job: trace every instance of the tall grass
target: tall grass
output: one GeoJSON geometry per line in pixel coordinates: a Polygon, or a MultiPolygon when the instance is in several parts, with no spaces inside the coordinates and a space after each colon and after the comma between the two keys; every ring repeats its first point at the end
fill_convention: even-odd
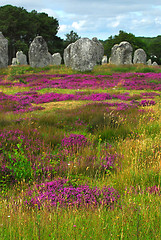
{"type": "MultiPolygon", "coordinates": [[[[130,98],[120,105],[121,100],[115,99],[98,102],[84,101],[72,101],[41,103],[41,105],[46,107],[42,110],[35,110],[31,112],[13,113],[13,102],[4,102],[0,117],[0,188],[0,239],[6,240],[21,239],[33,240],[64,239],[145,239],[161,239],[161,209],[160,205],[161,189],[161,123],[160,96],[153,95],[152,98],[142,95],[146,90],[141,90],[129,90],[130,98]],[[32,199],[41,198],[41,183],[50,184],[53,180],[58,181],[68,181],[61,190],[57,189],[60,196],[64,190],[69,191],[64,200],[66,205],[62,208],[61,204],[56,203],[56,207],[52,207],[51,203],[54,199],[51,194],[55,194],[54,190],[50,192],[47,199],[41,203],[41,208],[37,203],[33,204],[32,199]],[[119,194],[117,201],[110,199],[111,203],[105,205],[98,201],[103,197],[102,190],[104,186],[117,190],[119,194]],[[93,203],[89,205],[86,201],[86,196],[92,195],[96,185],[98,190],[96,201],[97,205],[93,203]],[[142,100],[155,100],[156,105],[138,105],[142,100]],[[79,203],[74,191],[79,191],[80,185],[86,195],[81,195],[79,203]],[[76,198],[78,205],[73,205],[76,198]],[[81,205],[83,197],[85,205],[81,205]],[[36,188],[35,192],[29,191],[36,188]],[[26,205],[26,201],[31,204],[26,205]]],[[[18,66],[0,70],[2,81],[14,81],[20,74],[23,81],[23,74],[73,74],[78,73],[71,70],[63,66],[51,66],[41,69],[34,69],[28,66],[18,66]]],[[[120,66],[103,65],[94,67],[92,75],[111,75],[116,72],[122,73],[135,72],[160,72],[160,68],[153,68],[140,65],[120,66]]],[[[9,88],[4,85],[1,91],[7,93],[14,94],[21,91],[26,91],[26,87],[9,88]]],[[[107,91],[118,95],[118,88],[107,90],[97,89],[98,92],[107,91]]],[[[126,92],[123,83],[119,89],[119,94],[126,92]]],[[[94,93],[89,89],[85,89],[86,96],[94,93]]],[[[158,84],[158,80],[154,80],[153,84],[158,84]]],[[[68,92],[68,88],[60,91],[68,92]]],[[[51,92],[49,87],[46,92],[51,92]]],[[[47,194],[44,189],[43,195],[47,194]]],[[[40,89],[39,93],[45,91],[40,89]]]]}

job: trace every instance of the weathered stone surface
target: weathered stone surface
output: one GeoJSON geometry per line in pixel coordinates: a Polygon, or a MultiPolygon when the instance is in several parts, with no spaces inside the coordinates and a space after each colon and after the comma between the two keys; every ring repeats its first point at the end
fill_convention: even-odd
{"type": "Polygon", "coordinates": [[[52,64],[52,57],[50,53],[48,52],[48,48],[47,44],[43,38],[42,36],[37,36],[33,41],[30,46],[29,49],[29,64],[33,67],[44,67],[48,65],[52,64]]]}
{"type": "Polygon", "coordinates": [[[134,56],[133,63],[135,64],[139,63],[146,64],[147,56],[144,50],[140,48],[138,49],[134,52],[134,56]]]}
{"type": "Polygon", "coordinates": [[[154,63],[153,61],[152,66],[158,66],[158,65],[155,61],[154,63]]]}
{"type": "Polygon", "coordinates": [[[1,31],[0,34],[0,68],[4,68],[8,66],[8,41],[3,35],[1,31]]]}
{"type": "Polygon", "coordinates": [[[101,48],[96,40],[94,41],[87,38],[82,38],[71,44],[64,50],[64,62],[66,66],[70,67],[75,70],[84,71],[91,71],[98,61],[101,61],[103,55],[101,51],[101,48]]]}
{"type": "Polygon", "coordinates": [[[107,56],[103,56],[102,60],[102,64],[106,64],[107,62],[107,56]]]}
{"type": "Polygon", "coordinates": [[[126,41],[121,42],[120,44],[116,44],[112,47],[110,61],[111,64],[121,65],[124,64],[132,64],[132,51],[133,51],[132,47],[130,43],[126,41]]]}
{"type": "Polygon", "coordinates": [[[27,65],[27,58],[25,54],[24,55],[22,51],[18,51],[16,54],[16,58],[13,58],[12,60],[12,64],[13,66],[18,65],[27,65]]]}
{"type": "Polygon", "coordinates": [[[72,57],[71,52],[72,47],[73,49],[73,44],[75,43],[72,43],[68,45],[64,50],[64,55],[63,56],[65,65],[68,67],[72,66],[71,65],[71,59],[72,57]]]}
{"type": "Polygon", "coordinates": [[[101,64],[102,62],[102,58],[104,54],[104,48],[101,42],[95,37],[93,39],[92,37],[92,42],[93,40],[96,44],[96,50],[97,60],[97,64],[101,64]]]}
{"type": "Polygon", "coordinates": [[[18,65],[17,58],[12,58],[12,66],[14,66],[18,65]]]}
{"type": "Polygon", "coordinates": [[[22,51],[18,51],[16,54],[16,58],[19,65],[27,65],[27,58],[25,54],[24,55],[22,51]]]}
{"type": "Polygon", "coordinates": [[[152,60],[150,58],[147,62],[147,65],[151,66],[152,64],[152,60]]]}
{"type": "Polygon", "coordinates": [[[54,53],[52,56],[52,65],[61,65],[62,58],[60,54],[61,53],[54,53]]]}

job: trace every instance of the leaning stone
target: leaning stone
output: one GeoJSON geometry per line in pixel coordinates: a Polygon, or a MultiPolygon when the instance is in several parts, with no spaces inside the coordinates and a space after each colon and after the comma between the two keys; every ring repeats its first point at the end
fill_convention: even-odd
{"type": "Polygon", "coordinates": [[[54,53],[52,56],[52,65],[61,65],[62,58],[60,54],[61,53],[54,53]]]}
{"type": "Polygon", "coordinates": [[[106,64],[107,62],[107,56],[103,56],[102,60],[102,64],[106,64]]]}
{"type": "Polygon", "coordinates": [[[16,58],[19,65],[27,65],[27,58],[25,54],[24,55],[22,51],[18,51],[16,54],[16,58]]]}
{"type": "Polygon", "coordinates": [[[133,62],[135,64],[139,63],[146,64],[147,56],[144,50],[140,48],[141,49],[137,49],[134,53],[134,57],[133,62]]]}
{"type": "Polygon", "coordinates": [[[104,48],[101,42],[95,37],[93,39],[92,37],[92,42],[93,40],[96,44],[96,50],[97,60],[97,64],[101,64],[102,62],[102,58],[104,54],[104,48]]]}
{"type": "Polygon", "coordinates": [[[98,50],[99,48],[98,42],[91,40],[87,38],[82,38],[76,41],[76,42],[69,45],[67,47],[64,51],[64,62],[67,67],[71,67],[73,70],[84,71],[91,71],[100,59],[102,59],[103,55],[101,55],[101,50],[98,50]]]}
{"type": "Polygon", "coordinates": [[[4,68],[8,66],[8,41],[3,35],[1,31],[0,34],[0,68],[4,68]]]}
{"type": "Polygon", "coordinates": [[[124,41],[119,44],[115,44],[112,48],[111,50],[111,54],[110,63],[113,64],[119,65],[126,64],[132,64],[132,52],[133,50],[131,44],[128,42],[124,41]]]}
{"type": "Polygon", "coordinates": [[[67,67],[71,67],[71,58],[72,58],[71,54],[71,50],[74,43],[69,44],[64,50],[64,54],[63,56],[64,58],[64,62],[67,67]]]}
{"type": "Polygon", "coordinates": [[[46,41],[43,38],[42,36],[37,36],[30,45],[29,50],[29,63],[31,66],[32,67],[44,67],[48,65],[52,64],[52,57],[50,53],[49,54],[47,45],[46,41]]]}

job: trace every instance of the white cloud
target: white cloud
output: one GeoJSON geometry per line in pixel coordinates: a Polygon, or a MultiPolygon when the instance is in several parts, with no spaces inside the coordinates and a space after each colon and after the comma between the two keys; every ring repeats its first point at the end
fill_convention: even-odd
{"type": "Polygon", "coordinates": [[[64,32],[68,30],[69,26],[65,25],[60,25],[59,28],[59,33],[64,32]]]}
{"type": "Polygon", "coordinates": [[[82,30],[84,26],[86,23],[86,21],[85,20],[81,20],[77,22],[73,22],[72,25],[72,27],[77,30],[82,30]]]}
{"type": "Polygon", "coordinates": [[[58,34],[60,37],[64,37],[64,35],[72,30],[76,31],[80,37],[84,37],[85,36],[90,38],[94,36],[98,37],[100,39],[107,39],[111,35],[118,34],[119,30],[123,30],[127,32],[131,32],[137,36],[141,35],[144,36],[156,36],[161,34],[161,27],[160,29],[161,21],[161,0],[134,0],[136,1],[128,0],[70,0],[61,0],[57,1],[49,0],[0,0],[1,5],[11,4],[15,6],[19,6],[23,7],[29,11],[34,9],[39,12],[46,12],[50,16],[56,17],[58,19],[60,28],[58,34]]]}
{"type": "Polygon", "coordinates": [[[154,20],[156,24],[161,25],[161,17],[156,17],[154,20]]]}
{"type": "Polygon", "coordinates": [[[54,10],[47,8],[43,8],[39,11],[42,12],[49,14],[48,15],[48,16],[57,18],[58,16],[58,15],[54,10]]]}

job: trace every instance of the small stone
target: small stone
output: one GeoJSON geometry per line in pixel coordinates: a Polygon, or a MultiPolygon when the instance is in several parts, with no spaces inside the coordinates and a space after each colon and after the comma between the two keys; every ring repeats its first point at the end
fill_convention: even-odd
{"type": "Polygon", "coordinates": [[[153,66],[158,66],[157,62],[153,62],[152,65],[153,66]]]}
{"type": "Polygon", "coordinates": [[[14,66],[18,65],[17,58],[12,58],[12,66],[14,66]]]}
{"type": "Polygon", "coordinates": [[[102,64],[106,64],[107,62],[107,56],[103,56],[102,60],[102,64]]]}
{"type": "Polygon", "coordinates": [[[27,58],[25,54],[24,55],[22,51],[18,51],[16,54],[16,58],[19,65],[27,65],[27,58]]]}
{"type": "Polygon", "coordinates": [[[61,53],[54,53],[52,56],[52,65],[61,65],[62,58],[60,54],[61,53]]]}
{"type": "Polygon", "coordinates": [[[152,64],[152,60],[150,58],[147,62],[147,65],[151,66],[152,64]]]}

